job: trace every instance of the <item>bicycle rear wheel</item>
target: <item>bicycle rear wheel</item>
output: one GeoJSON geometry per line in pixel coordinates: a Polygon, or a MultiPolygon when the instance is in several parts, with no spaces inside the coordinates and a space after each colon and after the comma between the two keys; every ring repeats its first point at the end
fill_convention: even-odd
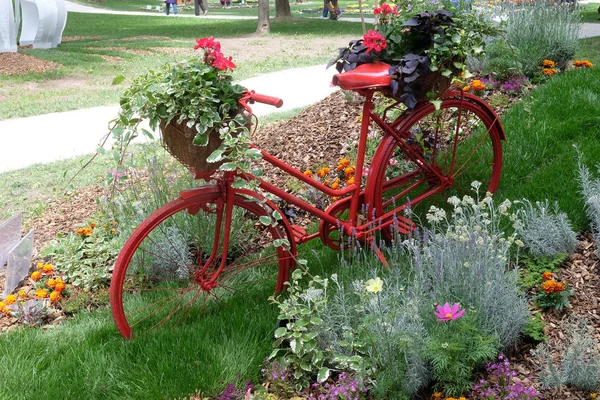
{"type": "Polygon", "coordinates": [[[171,201],[148,217],[132,234],[125,244],[117,260],[111,281],[110,298],[113,317],[120,333],[127,339],[152,330],[186,324],[203,315],[224,309],[232,297],[243,293],[252,296],[263,289],[275,286],[275,291],[282,290],[290,269],[294,264],[294,258],[289,249],[290,239],[282,223],[272,219],[270,207],[239,195],[235,195],[231,227],[230,242],[225,258],[222,249],[225,226],[225,195],[216,187],[209,187],[193,197],[171,201]],[[273,224],[267,225],[258,220],[262,217],[268,217],[273,224]],[[224,257],[226,262],[220,274],[215,275],[224,257]]]}
{"type": "Polygon", "coordinates": [[[456,96],[444,98],[439,111],[430,103],[423,104],[412,113],[397,121],[394,128],[425,160],[434,169],[444,176],[444,181],[420,166],[407,157],[395,137],[389,134],[384,137],[374,157],[375,176],[370,183],[374,196],[375,215],[379,217],[391,212],[407,202],[422,211],[428,209],[430,205],[445,203],[445,199],[453,195],[461,197],[466,194],[473,194],[471,184],[474,180],[481,182],[481,190],[494,193],[499,185],[502,165],[502,148],[501,141],[504,137],[504,132],[495,114],[478,98],[456,96]]]}

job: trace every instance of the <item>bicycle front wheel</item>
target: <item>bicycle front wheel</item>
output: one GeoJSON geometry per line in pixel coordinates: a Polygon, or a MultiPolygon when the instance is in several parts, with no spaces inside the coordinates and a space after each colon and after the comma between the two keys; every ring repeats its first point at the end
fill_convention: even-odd
{"type": "Polygon", "coordinates": [[[118,257],[111,280],[110,299],[113,317],[120,333],[128,339],[149,331],[186,324],[203,315],[224,309],[233,296],[244,295],[251,299],[269,292],[282,290],[293,262],[293,256],[285,242],[290,240],[282,223],[272,220],[271,224],[265,224],[261,217],[271,217],[272,212],[268,206],[235,194],[229,243],[225,258],[222,250],[225,227],[225,195],[217,188],[209,188],[192,197],[171,201],[148,217],[130,236],[118,257]],[[225,267],[215,275],[221,265],[225,267]]]}
{"type": "Polygon", "coordinates": [[[397,122],[394,128],[402,137],[406,137],[406,142],[421,155],[429,166],[443,176],[443,180],[406,156],[396,138],[389,134],[384,137],[374,157],[373,165],[376,169],[375,178],[371,183],[374,196],[375,215],[380,216],[390,212],[408,202],[414,207],[421,203],[420,209],[423,210],[434,204],[440,205],[443,199],[453,195],[461,197],[466,194],[474,194],[470,186],[473,181],[481,182],[481,190],[483,194],[487,191],[494,193],[499,185],[502,165],[502,148],[501,141],[504,137],[504,132],[494,112],[481,100],[473,96],[465,97],[456,96],[444,98],[438,111],[431,103],[423,104],[412,113],[397,122]]]}

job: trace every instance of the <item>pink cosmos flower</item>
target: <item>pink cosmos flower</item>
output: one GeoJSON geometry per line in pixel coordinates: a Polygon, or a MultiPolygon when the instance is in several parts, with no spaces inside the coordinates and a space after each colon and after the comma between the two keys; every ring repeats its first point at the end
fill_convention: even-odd
{"type": "Polygon", "coordinates": [[[363,170],[362,175],[363,177],[368,176],[369,170],[368,166],[367,168],[366,166],[363,170]]]}
{"type": "Polygon", "coordinates": [[[119,173],[118,170],[114,170],[110,169],[106,172],[114,177],[115,180],[118,180],[123,177],[126,176],[126,173],[119,173]]]}
{"type": "Polygon", "coordinates": [[[387,44],[384,36],[373,30],[369,30],[367,34],[363,36],[363,45],[367,47],[366,53],[370,53],[372,51],[380,52],[387,47],[387,44]]]}
{"type": "Polygon", "coordinates": [[[466,309],[459,310],[460,306],[459,303],[455,303],[452,307],[447,302],[443,306],[439,305],[437,307],[437,312],[433,312],[440,322],[444,322],[457,319],[461,317],[464,313],[466,309]]]}
{"type": "Polygon", "coordinates": [[[396,159],[392,158],[389,160],[389,164],[392,166],[396,166],[398,163],[398,161],[396,159]]]}

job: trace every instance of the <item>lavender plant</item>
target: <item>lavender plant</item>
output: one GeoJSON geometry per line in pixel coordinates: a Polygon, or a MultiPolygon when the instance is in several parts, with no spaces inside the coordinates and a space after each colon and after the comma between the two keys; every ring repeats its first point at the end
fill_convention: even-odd
{"type": "Polygon", "coordinates": [[[521,222],[515,226],[517,233],[529,251],[535,255],[553,257],[560,253],[571,253],[576,249],[577,241],[576,233],[573,230],[567,215],[559,210],[558,203],[554,203],[552,208],[547,200],[533,204],[528,199],[524,199],[517,203],[521,206],[516,210],[521,222]]]}
{"type": "Polygon", "coordinates": [[[541,343],[532,352],[537,361],[542,384],[544,388],[568,385],[588,391],[597,391],[600,387],[600,344],[595,337],[595,331],[583,317],[574,316],[562,321],[561,327],[565,332],[565,343],[559,348],[560,360],[555,359],[548,343],[541,343]]]}
{"type": "Polygon", "coordinates": [[[326,382],[322,384],[315,383],[312,386],[313,395],[308,397],[308,400],[337,400],[341,399],[348,400],[361,400],[366,398],[367,389],[365,387],[361,379],[346,373],[340,373],[335,382],[326,382]]]}
{"type": "Polygon", "coordinates": [[[20,320],[28,326],[37,326],[42,324],[44,318],[49,311],[44,300],[31,299],[25,302],[17,302],[14,304],[7,307],[12,311],[12,316],[20,320]]]}

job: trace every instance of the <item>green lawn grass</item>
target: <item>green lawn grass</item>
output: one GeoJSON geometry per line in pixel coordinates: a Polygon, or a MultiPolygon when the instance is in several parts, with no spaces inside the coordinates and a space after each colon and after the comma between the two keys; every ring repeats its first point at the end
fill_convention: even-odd
{"type": "MultiPolygon", "coordinates": [[[[167,62],[188,57],[190,55],[174,55],[157,52],[151,49],[157,47],[167,47],[192,48],[197,37],[212,36],[220,38],[248,35],[256,31],[256,20],[228,20],[110,15],[70,13],[64,37],[73,36],[91,37],[91,39],[63,42],[56,50],[26,49],[21,52],[42,59],[62,64],[61,68],[49,72],[21,75],[0,75],[0,120],[6,119],[117,103],[120,95],[133,77],[167,62]],[[112,79],[118,75],[123,75],[128,79],[120,85],[112,85],[112,79]],[[122,58],[119,62],[112,63],[104,60],[101,55],[122,58]],[[133,54],[127,51],[143,50],[151,53],[145,55],[133,54]]],[[[242,80],[257,74],[304,66],[323,64],[330,60],[338,45],[316,47],[311,56],[295,55],[292,48],[268,57],[257,54],[247,62],[239,63],[234,75],[234,80],[242,80]]],[[[273,36],[311,39],[319,36],[352,38],[361,33],[360,23],[332,24],[328,21],[304,19],[292,19],[272,23],[273,36]]]]}
{"type": "Polygon", "coordinates": [[[593,23],[600,23],[600,13],[599,15],[598,10],[600,3],[589,3],[581,6],[582,22],[593,23]]]}

